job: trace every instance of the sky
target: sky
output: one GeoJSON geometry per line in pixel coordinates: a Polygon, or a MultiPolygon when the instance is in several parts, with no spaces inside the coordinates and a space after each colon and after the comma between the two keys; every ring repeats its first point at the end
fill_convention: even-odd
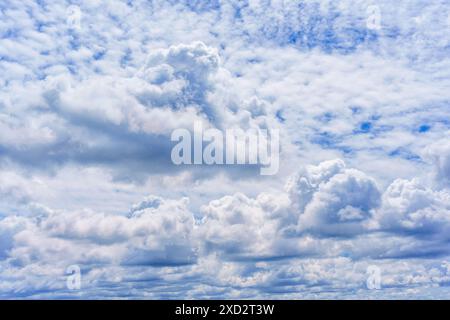
{"type": "Polygon", "coordinates": [[[450,5],[447,0],[417,1],[395,1],[218,0],[76,1],[14,0],[0,2],[0,298],[13,299],[254,299],[450,299],[450,5]],[[264,176],[251,165],[176,165],[171,161],[172,131],[182,128],[192,129],[194,122],[223,131],[230,128],[278,130],[280,137],[280,168],[276,175],[264,176]]]}

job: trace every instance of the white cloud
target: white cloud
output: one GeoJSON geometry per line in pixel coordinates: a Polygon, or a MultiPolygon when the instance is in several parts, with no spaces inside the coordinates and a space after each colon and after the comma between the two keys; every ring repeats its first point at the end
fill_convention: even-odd
{"type": "Polygon", "coordinates": [[[440,1],[402,1],[393,6],[390,1],[377,1],[381,11],[381,30],[366,30],[367,1],[223,1],[78,1],[82,14],[80,29],[74,30],[67,25],[67,4],[13,1],[0,7],[0,297],[63,297],[229,298],[408,297],[445,297],[449,279],[448,258],[450,157],[448,139],[449,64],[447,26],[448,6],[440,1]],[[170,162],[170,132],[175,128],[190,128],[196,119],[216,128],[280,128],[283,151],[279,176],[260,178],[247,169],[174,168],[170,162]],[[82,266],[85,291],[74,293],[65,289],[64,269],[75,262],[82,266]],[[366,267],[373,264],[382,267],[384,289],[377,293],[365,290],[366,267]],[[283,192],[282,185],[288,175],[292,176],[283,192]]]}
{"type": "Polygon", "coordinates": [[[437,236],[442,237],[444,241],[448,236],[450,229],[450,194],[447,190],[439,191],[435,191],[423,186],[416,180],[409,181],[400,179],[393,182],[388,188],[383,195],[383,205],[378,212],[375,219],[382,229],[397,232],[406,232],[413,233],[420,237],[426,237],[430,239],[437,236]]]}
{"type": "Polygon", "coordinates": [[[298,225],[300,231],[313,232],[319,235],[344,236],[364,232],[364,222],[369,219],[373,211],[380,204],[380,193],[374,181],[362,172],[352,169],[346,169],[344,163],[340,160],[321,163],[319,166],[307,168],[305,173],[298,174],[291,179],[287,185],[287,190],[300,213],[298,225]]]}

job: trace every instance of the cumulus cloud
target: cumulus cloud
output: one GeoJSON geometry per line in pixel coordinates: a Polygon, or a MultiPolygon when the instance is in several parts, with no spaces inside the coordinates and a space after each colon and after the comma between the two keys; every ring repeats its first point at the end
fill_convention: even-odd
{"type": "Polygon", "coordinates": [[[289,255],[291,251],[295,249],[295,244],[291,244],[283,239],[283,229],[292,222],[292,218],[288,210],[289,200],[285,195],[261,194],[254,200],[242,194],[236,194],[212,201],[202,208],[203,217],[200,230],[206,252],[221,252],[236,259],[245,259],[268,258],[289,255]]]}
{"type": "Polygon", "coordinates": [[[442,237],[444,241],[448,238],[449,226],[450,193],[446,190],[442,191],[435,191],[423,186],[416,180],[395,180],[388,188],[383,195],[383,205],[377,213],[376,220],[382,229],[400,232],[411,233],[418,236],[430,238],[437,236],[442,237]]]}
{"type": "Polygon", "coordinates": [[[366,1],[224,1],[78,1],[82,19],[76,28],[68,22],[68,3],[49,4],[45,1],[11,2],[0,5],[0,263],[0,297],[273,298],[358,298],[445,297],[449,279],[450,154],[448,145],[450,84],[447,34],[449,7],[441,1],[376,2],[380,14],[379,29],[367,27],[371,12],[366,1]],[[206,128],[279,129],[282,152],[279,175],[259,178],[250,167],[176,167],[170,161],[170,133],[177,128],[191,129],[197,120],[206,128]],[[74,293],[65,287],[65,269],[74,263],[82,267],[83,289],[74,293]],[[366,288],[367,268],[374,265],[381,268],[383,290],[372,292],[366,288]]]}
{"type": "MultiPolygon", "coordinates": [[[[199,215],[189,208],[188,198],[172,200],[157,196],[149,196],[132,206],[128,214],[108,214],[90,211],[60,211],[33,205],[26,215],[11,215],[0,220],[2,243],[0,256],[9,273],[25,286],[21,273],[26,272],[49,279],[48,283],[33,284],[20,290],[26,296],[39,286],[61,288],[51,280],[69,264],[79,264],[85,268],[90,290],[99,290],[99,280],[107,287],[118,281],[124,285],[128,268],[137,268],[141,274],[137,277],[163,277],[168,285],[176,286],[179,279],[196,277],[203,284],[195,288],[193,295],[213,295],[215,286],[231,285],[241,288],[242,293],[266,296],[275,290],[288,295],[294,288],[300,292],[326,287],[362,289],[365,259],[390,258],[425,255],[432,252],[446,253],[449,195],[444,191],[432,191],[414,181],[398,180],[393,182],[382,195],[373,179],[358,170],[347,168],[343,160],[333,160],[306,167],[289,179],[285,192],[260,193],[255,199],[239,193],[211,201],[202,207],[199,215]],[[146,267],[153,267],[152,276],[142,270],[146,267]],[[178,275],[172,279],[172,268],[178,268],[178,275]],[[283,271],[273,271],[278,263],[283,271]],[[52,264],[54,269],[47,269],[47,264],[52,264]]],[[[394,276],[387,280],[394,286],[405,286],[405,279],[398,279],[394,276]]],[[[432,283],[423,279],[417,282],[432,283]]]]}
{"type": "MultiPolygon", "coordinates": [[[[201,122],[207,127],[225,128],[229,127],[256,128],[268,128],[268,121],[276,122],[274,117],[269,118],[264,111],[264,101],[252,99],[249,105],[227,88],[227,82],[233,82],[228,72],[220,66],[218,52],[199,41],[189,45],[174,45],[167,49],[157,49],[150,54],[146,63],[131,77],[93,76],[83,80],[77,80],[67,75],[49,77],[32,85],[32,94],[37,102],[29,104],[17,95],[17,103],[24,105],[17,110],[16,102],[11,101],[4,106],[5,112],[0,121],[0,129],[3,133],[4,161],[17,162],[30,167],[50,168],[71,163],[108,166],[116,170],[119,178],[137,180],[147,175],[175,169],[170,160],[170,151],[173,145],[169,137],[172,131],[179,128],[193,129],[194,122],[201,122]],[[246,105],[253,111],[246,111],[246,105]],[[239,110],[241,102],[244,108],[239,110]],[[29,157],[33,153],[33,162],[29,157]]],[[[30,88],[18,87],[17,92],[21,95],[30,88]]]]}
{"type": "Polygon", "coordinates": [[[298,224],[300,231],[314,232],[319,234],[341,236],[350,235],[364,231],[364,222],[370,218],[372,212],[380,204],[380,193],[374,180],[369,177],[361,171],[345,168],[345,164],[340,160],[325,162],[315,167],[309,167],[304,172],[293,177],[287,184],[287,191],[293,199],[296,208],[300,213],[298,224]]]}

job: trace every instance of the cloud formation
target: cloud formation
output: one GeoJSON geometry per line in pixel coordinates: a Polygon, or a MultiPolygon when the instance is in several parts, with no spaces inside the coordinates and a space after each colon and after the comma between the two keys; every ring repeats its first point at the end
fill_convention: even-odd
{"type": "Polygon", "coordinates": [[[450,213],[449,74],[448,44],[449,6],[441,1],[401,1],[394,6],[390,1],[378,1],[376,7],[366,1],[218,1],[77,1],[81,17],[70,17],[69,2],[17,1],[0,4],[0,244],[0,298],[318,298],[448,298],[450,213]],[[201,122],[205,128],[279,129],[281,145],[280,173],[276,176],[262,177],[252,167],[176,166],[170,160],[172,130],[179,128],[193,129],[193,122],[201,122]],[[78,264],[82,272],[82,288],[75,292],[66,287],[67,267],[78,264]],[[366,283],[368,266],[380,267],[382,290],[368,290],[366,283]],[[381,24],[373,29],[368,22],[381,24]]]}

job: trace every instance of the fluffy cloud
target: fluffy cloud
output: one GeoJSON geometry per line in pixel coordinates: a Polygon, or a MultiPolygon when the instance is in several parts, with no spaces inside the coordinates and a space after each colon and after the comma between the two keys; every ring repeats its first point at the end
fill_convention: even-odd
{"type": "MultiPolygon", "coordinates": [[[[390,258],[425,254],[438,250],[445,252],[448,230],[448,211],[449,195],[444,191],[431,191],[414,181],[398,180],[393,182],[381,197],[377,186],[373,180],[360,171],[347,168],[342,160],[335,160],[304,168],[288,180],[286,192],[262,193],[253,199],[240,193],[211,201],[197,214],[190,209],[188,199],[171,200],[151,195],[133,206],[127,214],[106,214],[90,211],[64,211],[52,210],[35,204],[28,206],[27,215],[4,217],[0,222],[2,241],[0,256],[8,274],[24,287],[13,286],[8,282],[4,284],[3,292],[17,291],[29,296],[34,290],[51,287],[61,294],[66,294],[61,282],[55,281],[68,265],[77,264],[83,267],[89,291],[105,290],[116,282],[124,291],[127,280],[127,269],[134,268],[138,271],[135,278],[159,277],[169,285],[176,287],[182,279],[196,278],[203,286],[196,286],[191,295],[212,296],[216,286],[231,285],[241,289],[241,294],[264,296],[276,290],[284,294],[296,291],[312,294],[311,289],[328,287],[343,290],[363,290],[365,271],[368,265],[382,263],[365,259],[390,258]],[[46,280],[40,283],[27,283],[23,277],[23,271],[46,280]]],[[[413,283],[430,284],[434,282],[445,283],[448,274],[427,267],[422,273],[421,279],[399,279],[393,273],[385,279],[387,285],[401,287],[413,283]]]]}
{"type": "Polygon", "coordinates": [[[232,79],[227,71],[220,67],[218,53],[199,41],[189,45],[175,45],[167,49],[154,50],[149,56],[148,60],[132,77],[94,76],[81,80],[65,75],[51,76],[28,87],[13,88],[17,95],[7,101],[0,122],[0,128],[5,157],[1,160],[5,162],[19,163],[32,168],[51,168],[72,163],[108,166],[115,170],[118,178],[132,180],[142,180],[146,175],[176,170],[170,160],[170,152],[173,145],[170,139],[171,131],[180,128],[193,129],[194,122],[201,122],[206,127],[226,128],[230,127],[253,128],[267,128],[270,120],[273,126],[275,117],[267,117],[265,110],[265,102],[255,97],[248,102],[242,101],[227,86],[232,79]],[[35,102],[31,103],[21,97],[30,90],[35,102]],[[28,155],[33,154],[33,161],[28,155]]]}
{"type": "Polygon", "coordinates": [[[447,34],[449,7],[440,1],[376,2],[381,14],[380,29],[368,28],[368,1],[162,1],[78,1],[81,15],[79,27],[68,22],[68,3],[51,4],[44,1],[12,2],[0,5],[0,243],[0,297],[266,298],[357,298],[446,297],[449,280],[449,143],[449,67],[447,34]],[[170,160],[170,134],[175,127],[191,129],[194,121],[202,121],[204,128],[280,129],[282,154],[279,175],[259,178],[251,168],[174,167],[170,160]],[[83,289],[74,293],[65,287],[65,270],[71,263],[81,266],[83,289]],[[367,267],[381,267],[383,291],[366,290],[367,267]]]}
{"type": "Polygon", "coordinates": [[[401,232],[411,233],[420,236],[430,238],[437,236],[444,237],[443,240],[448,238],[450,222],[450,194],[447,190],[441,191],[434,191],[421,185],[418,181],[395,180],[388,188],[383,195],[383,205],[378,212],[376,219],[382,229],[401,232]]]}
{"type": "Polygon", "coordinates": [[[255,199],[251,199],[242,194],[235,194],[211,202],[202,208],[203,217],[200,229],[207,252],[222,252],[236,259],[245,259],[266,258],[289,255],[289,251],[294,249],[293,245],[283,239],[283,229],[292,222],[292,216],[288,210],[289,200],[285,195],[261,194],[255,199]]]}
{"type": "Polygon", "coordinates": [[[298,223],[300,231],[312,232],[324,235],[345,236],[365,231],[363,223],[369,219],[372,211],[380,204],[380,193],[373,179],[358,170],[346,169],[344,163],[340,160],[321,163],[319,166],[306,168],[306,172],[294,176],[287,185],[287,189],[295,205],[295,209],[301,212],[298,223]]]}

